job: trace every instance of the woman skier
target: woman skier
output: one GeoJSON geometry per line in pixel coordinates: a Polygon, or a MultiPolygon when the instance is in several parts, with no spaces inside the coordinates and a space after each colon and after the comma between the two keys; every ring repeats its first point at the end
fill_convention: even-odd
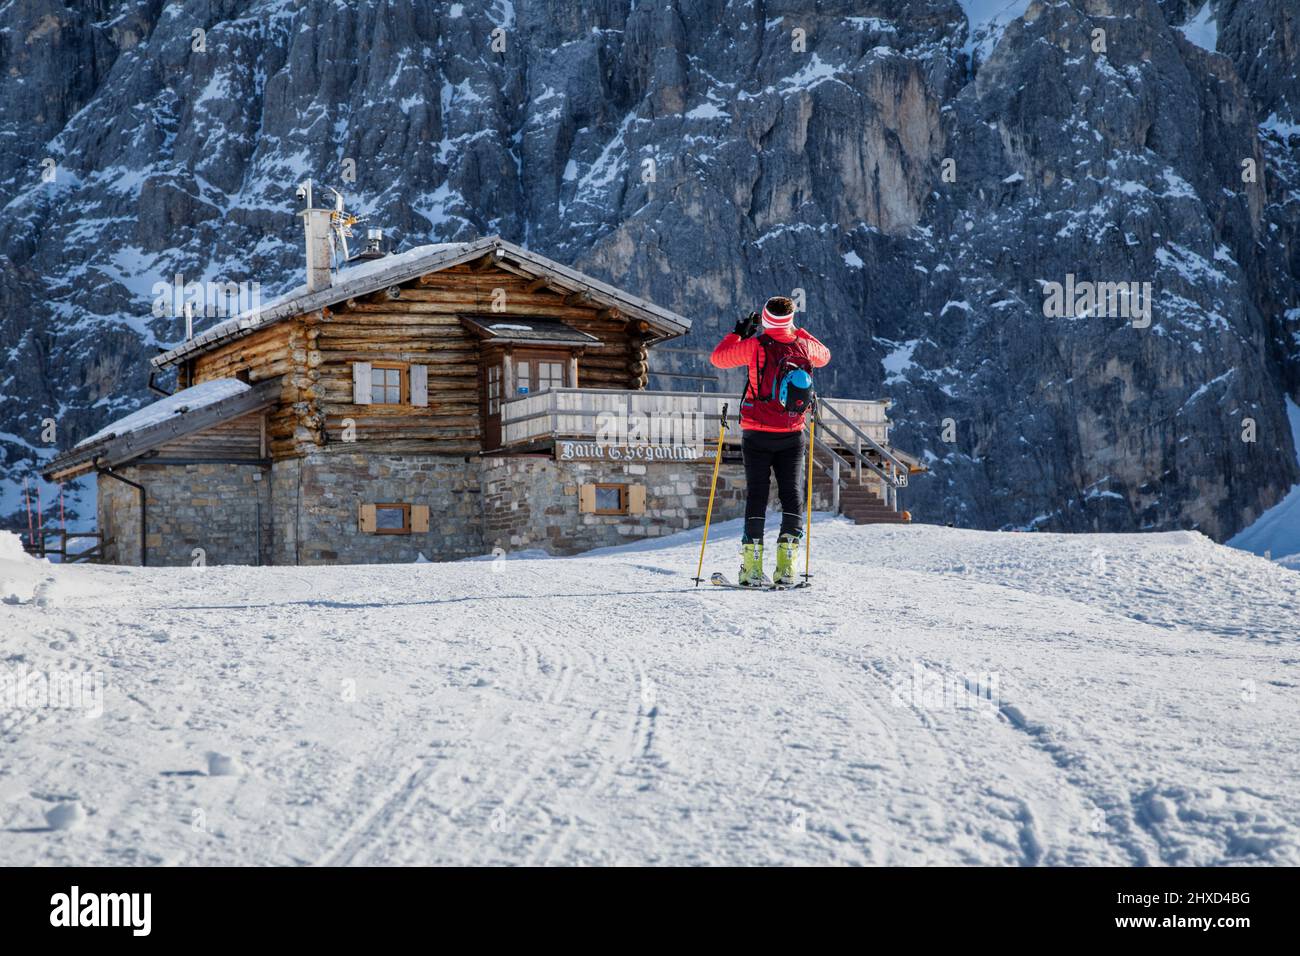
{"type": "Polygon", "coordinates": [[[828,365],[831,351],[805,330],[794,328],[794,303],[789,297],[770,297],[761,313],[762,335],[758,334],[760,317],[757,312],[738,322],[733,332],[725,336],[712,353],[711,362],[716,368],[748,367],[748,381],[741,402],[742,451],[747,485],[747,495],[739,583],[743,586],[763,585],[763,542],[771,476],[775,472],[783,514],[777,545],[777,558],[773,584],[794,584],[794,563],[803,522],[798,475],[806,451],[804,433],[806,417],[814,399],[810,370],[828,365]]]}

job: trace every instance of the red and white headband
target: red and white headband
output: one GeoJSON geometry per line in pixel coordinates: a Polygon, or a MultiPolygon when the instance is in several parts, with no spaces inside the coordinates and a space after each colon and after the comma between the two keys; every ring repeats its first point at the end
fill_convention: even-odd
{"type": "Polygon", "coordinates": [[[784,315],[776,315],[769,311],[765,304],[761,317],[763,326],[766,328],[787,329],[792,327],[793,323],[793,310],[790,314],[784,315]]]}

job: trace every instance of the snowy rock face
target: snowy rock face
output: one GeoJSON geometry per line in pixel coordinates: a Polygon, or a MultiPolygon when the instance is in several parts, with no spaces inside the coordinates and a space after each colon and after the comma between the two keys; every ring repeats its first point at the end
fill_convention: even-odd
{"type": "MultiPolygon", "coordinates": [[[[14,488],[52,448],[41,443],[42,419],[56,418],[63,448],[148,399],[146,358],[183,334],[176,315],[151,316],[155,282],[260,282],[263,301],[303,280],[294,185],[305,176],[342,187],[356,211],[389,230],[396,248],[498,233],[693,317],[687,348],[703,351],[768,294],[804,289],[807,325],[836,352],[821,390],[846,397],[893,397],[896,441],[931,464],[903,501],[920,520],[1064,530],[1195,527],[1222,539],[1247,524],[1299,479],[1283,398],[1300,395],[1295,331],[1300,325],[1300,19],[1288,0],[1071,0],[1005,5],[966,0],[649,4],[581,2],[465,4],[104,1],[87,7],[16,3],[6,10],[1,85],[0,345],[7,353],[0,418],[0,503],[16,525],[14,488]],[[1045,316],[1047,289],[1068,282],[1150,284],[1150,322],[1088,307],[1045,316]]],[[[659,370],[709,372],[698,352],[661,354],[659,370]]]]}

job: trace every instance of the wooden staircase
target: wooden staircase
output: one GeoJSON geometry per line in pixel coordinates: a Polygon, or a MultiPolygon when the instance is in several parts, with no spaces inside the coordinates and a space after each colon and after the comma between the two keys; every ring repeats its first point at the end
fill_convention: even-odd
{"type": "MultiPolygon", "coordinates": [[[[908,524],[909,520],[903,513],[892,508],[868,484],[858,484],[851,474],[846,474],[841,484],[839,498],[839,513],[851,519],[855,524],[884,523],[908,524]]],[[[832,464],[831,455],[819,449],[816,454],[813,485],[814,494],[826,501],[832,501],[834,492],[833,483],[829,471],[832,464]]]]}
{"type": "Polygon", "coordinates": [[[911,517],[898,509],[898,491],[907,486],[911,466],[888,447],[887,438],[882,444],[836,405],[835,401],[822,399],[818,407],[813,488],[831,507],[859,524],[876,523],[908,523],[911,517]]]}

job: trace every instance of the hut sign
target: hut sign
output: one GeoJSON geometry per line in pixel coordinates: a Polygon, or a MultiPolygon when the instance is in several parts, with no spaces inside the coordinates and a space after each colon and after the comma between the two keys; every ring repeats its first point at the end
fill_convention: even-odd
{"type": "Polygon", "coordinates": [[[561,441],[557,443],[557,461],[655,462],[674,461],[694,461],[700,458],[701,450],[698,445],[686,444],[619,444],[599,442],[561,441]]]}

